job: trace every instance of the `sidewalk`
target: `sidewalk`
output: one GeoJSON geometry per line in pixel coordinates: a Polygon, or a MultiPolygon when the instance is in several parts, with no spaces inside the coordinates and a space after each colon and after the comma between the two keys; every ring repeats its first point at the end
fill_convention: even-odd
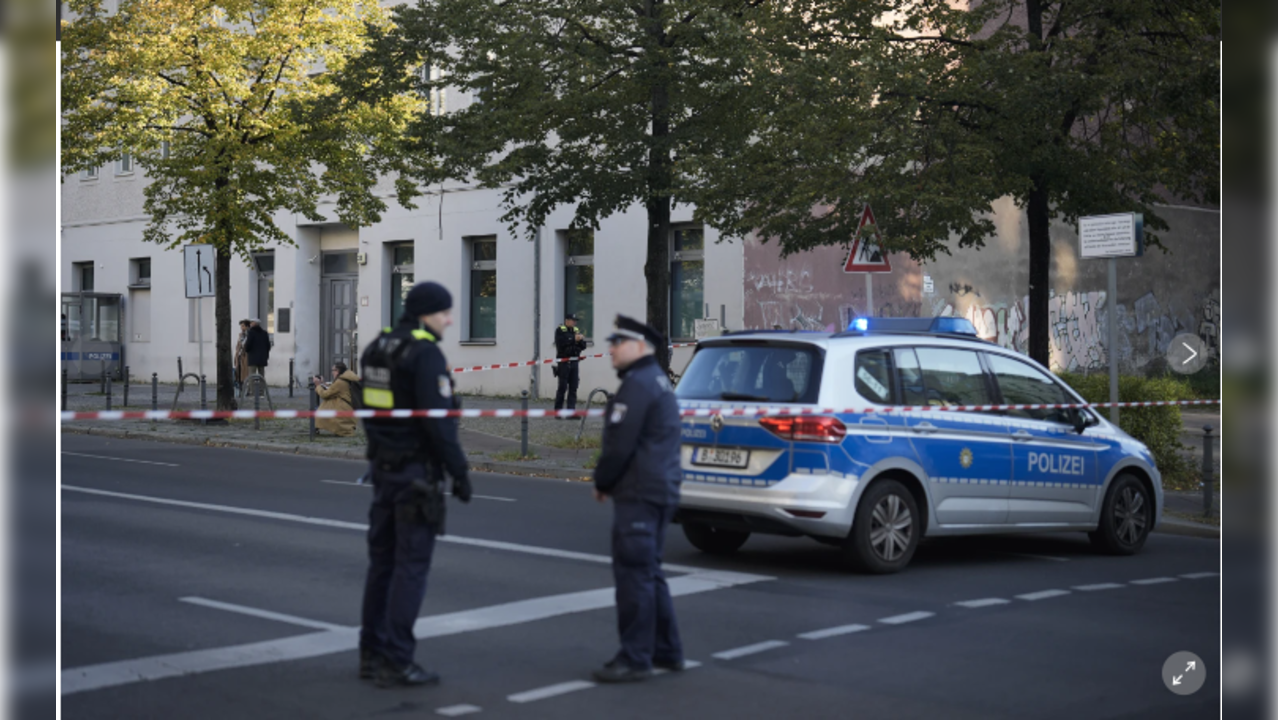
{"type": "MultiPolygon", "coordinates": [[[[522,418],[465,418],[460,421],[460,438],[473,470],[569,479],[589,478],[602,430],[602,418],[587,418],[580,444],[575,442],[582,419],[528,418],[529,452],[536,459],[519,459],[522,418]]],[[[307,419],[262,419],[260,431],[254,429],[254,420],[231,420],[221,424],[184,420],[75,421],[62,424],[62,431],[117,437],[355,459],[363,459],[366,444],[362,432],[346,438],[320,433],[311,441],[307,419]]],[[[107,404],[98,384],[73,384],[68,387],[67,409],[73,411],[105,410],[107,404]]],[[[270,393],[275,409],[309,409],[307,391],[295,389],[291,399],[286,388],[271,388],[270,393]]],[[[464,408],[490,409],[519,407],[519,398],[462,396],[464,408]]],[[[131,386],[127,409],[151,410],[151,386],[131,386]]],[[[199,409],[199,386],[184,388],[177,410],[199,409]]],[[[159,384],[158,410],[172,409],[177,384],[159,384]]],[[[122,389],[117,383],[113,388],[112,410],[124,409],[122,389]]],[[[553,409],[553,400],[529,401],[529,408],[553,409]]],[[[252,409],[251,399],[240,400],[242,409],[252,409]]],[[[261,399],[261,409],[270,409],[265,398],[261,399]]],[[[212,387],[208,404],[212,405],[212,387]]]]}

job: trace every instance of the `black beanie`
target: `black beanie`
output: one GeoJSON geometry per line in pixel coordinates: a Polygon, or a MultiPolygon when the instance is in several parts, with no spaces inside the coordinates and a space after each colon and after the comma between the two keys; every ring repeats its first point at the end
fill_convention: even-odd
{"type": "Polygon", "coordinates": [[[404,301],[404,315],[415,320],[421,316],[428,315],[452,308],[452,296],[446,288],[435,282],[424,282],[416,285],[411,289],[404,301]]]}

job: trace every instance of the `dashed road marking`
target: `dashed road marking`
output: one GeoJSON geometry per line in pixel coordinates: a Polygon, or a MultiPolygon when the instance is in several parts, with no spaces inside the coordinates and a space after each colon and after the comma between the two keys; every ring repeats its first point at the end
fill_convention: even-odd
{"type": "Polygon", "coordinates": [[[1150,578],[1130,581],[1130,584],[1135,585],[1151,585],[1176,582],[1177,578],[1167,577],[1156,577],[1154,578],[1150,578]]]}
{"type": "Polygon", "coordinates": [[[1179,575],[1182,578],[1194,580],[1216,577],[1220,574],[1216,572],[1200,572],[1196,573],[1192,573],[1179,575]]]}
{"type": "Polygon", "coordinates": [[[869,630],[871,627],[867,625],[857,624],[850,624],[798,634],[797,637],[809,640],[816,640],[869,630]]]}
{"type": "Polygon", "coordinates": [[[934,616],[934,613],[921,611],[908,613],[879,619],[878,622],[883,624],[896,625],[923,620],[934,616]]]}
{"type": "Polygon", "coordinates": [[[179,467],[179,464],[163,462],[142,460],[133,459],[109,456],[104,456],[91,454],[62,451],[61,454],[79,457],[126,462],[133,463],[172,467],[179,467]]]}
{"type": "Polygon", "coordinates": [[[569,693],[596,687],[596,683],[582,680],[570,681],[509,695],[506,700],[516,703],[525,703],[532,702],[569,693]]]}
{"type": "Polygon", "coordinates": [[[323,630],[352,630],[349,627],[256,608],[197,597],[184,597],[178,599],[182,602],[270,620],[274,620],[304,627],[323,630]]]}
{"type": "Polygon", "coordinates": [[[1019,599],[1029,601],[1034,601],[1062,596],[1070,594],[1069,591],[1057,589],[1047,590],[1024,594],[1015,596],[1019,599]]]}
{"type": "Polygon", "coordinates": [[[711,656],[725,661],[763,652],[769,650],[787,646],[789,643],[785,641],[776,640],[772,640],[715,653],[711,656]]]}
{"type": "MultiPolygon", "coordinates": [[[[372,484],[369,482],[362,482],[347,481],[328,479],[322,479],[318,482],[329,484],[371,488],[372,484]]],[[[518,502],[513,498],[473,494],[471,498],[507,502],[518,502]]],[[[451,491],[444,494],[451,496],[451,491]]]]}
{"type": "MultiPolygon", "coordinates": [[[[684,671],[690,670],[701,666],[703,664],[698,661],[685,659],[684,671]]],[[[653,675],[661,675],[670,673],[673,671],[663,668],[653,668],[653,675]]]]}
{"type": "Polygon", "coordinates": [[[435,710],[436,714],[447,717],[457,717],[480,712],[482,708],[474,705],[466,704],[460,704],[439,708],[435,710]]]}
{"type": "Polygon", "coordinates": [[[967,608],[978,608],[1010,604],[1009,600],[1001,598],[983,598],[957,602],[953,605],[955,605],[967,608]]]}
{"type": "Polygon", "coordinates": [[[1003,554],[1012,556],[1056,562],[1070,562],[1069,558],[1022,553],[1012,552],[1005,552],[1003,554]]]}
{"type": "Polygon", "coordinates": [[[1117,589],[1125,587],[1124,585],[1117,583],[1099,583],[1095,584],[1073,586],[1072,589],[1085,592],[1100,591],[1112,589],[1117,589]]]}

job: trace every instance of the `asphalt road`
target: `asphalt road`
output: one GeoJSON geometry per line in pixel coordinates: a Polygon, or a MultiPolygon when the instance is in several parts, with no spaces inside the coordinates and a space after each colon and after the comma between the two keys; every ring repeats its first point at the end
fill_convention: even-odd
{"type": "Polygon", "coordinates": [[[629,687],[591,686],[588,673],[616,651],[608,551],[610,509],[596,504],[582,483],[482,474],[473,478],[478,496],[468,505],[450,504],[449,533],[438,546],[418,632],[418,661],[445,677],[436,689],[380,690],[356,679],[356,633],[365,561],[363,535],[369,490],[350,484],[363,470],[358,462],[66,435],[62,437],[62,711],[65,718],[352,718],[418,716],[637,718],[1214,718],[1219,713],[1219,543],[1211,540],[1154,534],[1141,554],[1127,559],[1095,555],[1081,534],[934,541],[923,545],[905,573],[880,578],[845,573],[835,550],[807,540],[754,537],[732,558],[702,556],[673,527],[665,554],[687,656],[700,666],[629,687]],[[1208,668],[1207,684],[1195,695],[1179,696],[1165,689],[1160,671],[1168,656],[1183,649],[1199,654],[1208,668]]]}

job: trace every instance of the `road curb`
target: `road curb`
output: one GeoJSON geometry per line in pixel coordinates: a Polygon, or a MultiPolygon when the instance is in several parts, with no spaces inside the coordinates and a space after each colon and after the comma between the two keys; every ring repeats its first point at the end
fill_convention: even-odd
{"type": "Polygon", "coordinates": [[[1159,533],[1219,540],[1221,536],[1220,529],[1214,526],[1164,517],[1154,531],[1159,533]]]}
{"type": "MultiPolygon", "coordinates": [[[[124,439],[131,439],[210,447],[220,447],[339,459],[364,460],[364,448],[339,448],[229,439],[219,440],[208,438],[160,435],[118,428],[82,427],[63,427],[61,432],[124,439]]],[[[477,461],[470,459],[471,472],[484,472],[533,477],[572,480],[584,480],[589,478],[591,471],[535,467],[512,463],[477,461]]]]}

